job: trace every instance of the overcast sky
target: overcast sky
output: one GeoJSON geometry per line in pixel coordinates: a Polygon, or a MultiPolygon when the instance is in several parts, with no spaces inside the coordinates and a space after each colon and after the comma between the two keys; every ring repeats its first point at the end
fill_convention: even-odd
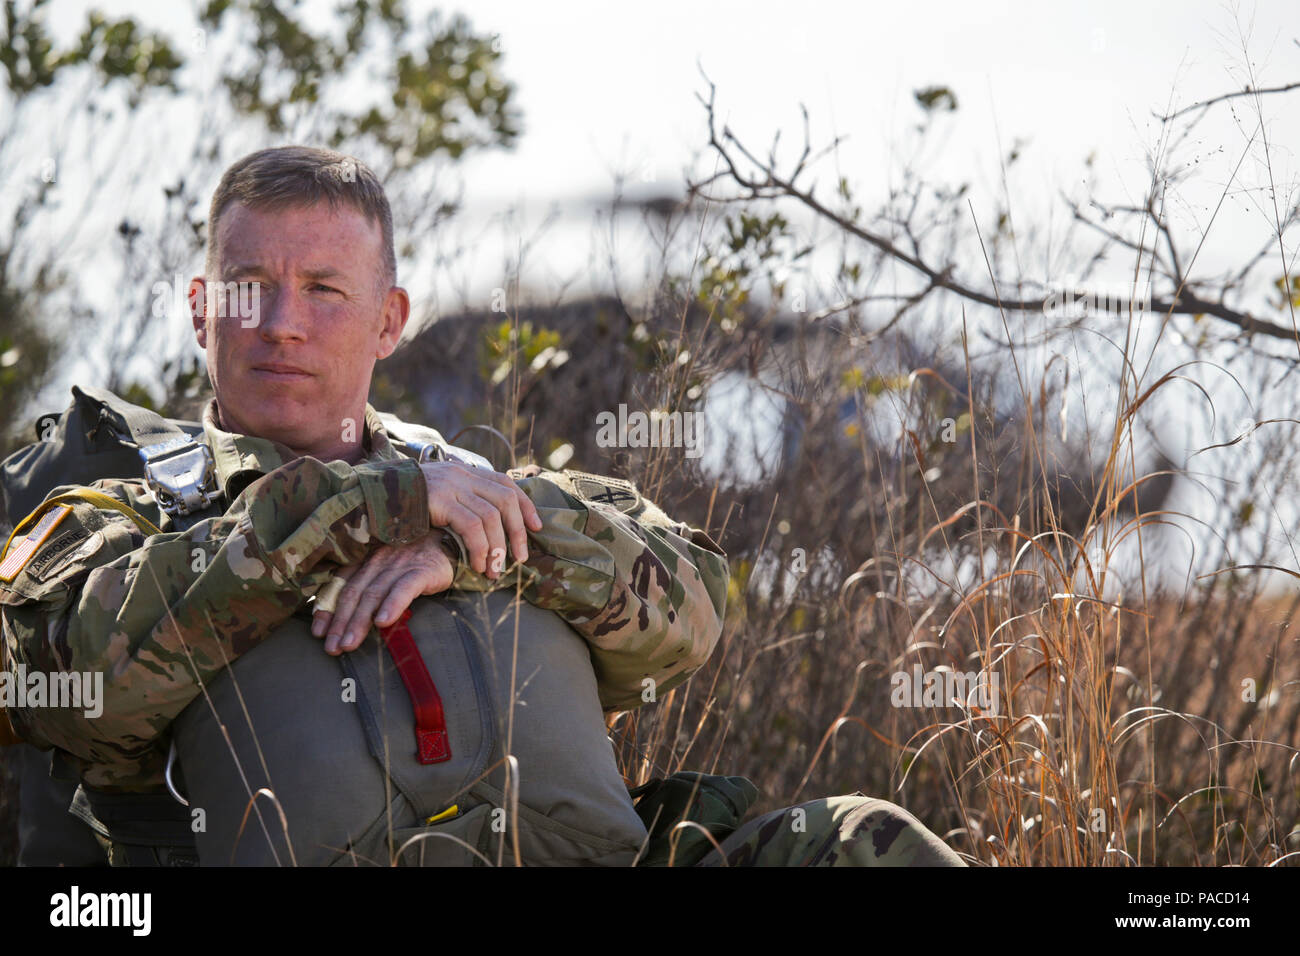
{"type": "MultiPolygon", "coordinates": [[[[941,84],[955,91],[960,109],[942,127],[944,149],[927,154],[926,174],[936,180],[971,181],[975,212],[989,217],[1003,196],[998,159],[1020,141],[1021,162],[1012,172],[1012,214],[1059,236],[1066,223],[1058,196],[1083,187],[1086,157],[1095,156],[1091,185],[1113,200],[1140,200],[1150,181],[1146,158],[1157,146],[1160,129],[1152,114],[1242,87],[1252,70],[1258,86],[1281,85],[1300,77],[1300,10],[1294,0],[1260,2],[1103,0],[1051,4],[1018,0],[951,0],[911,3],[733,0],[665,0],[648,5],[582,1],[476,0],[472,4],[436,6],[444,12],[465,12],[478,32],[499,34],[505,75],[515,82],[525,130],[515,150],[480,153],[454,170],[465,186],[465,213],[455,228],[480,246],[460,282],[478,296],[500,283],[501,256],[554,211],[559,217],[531,255],[523,279],[541,288],[601,283],[591,275],[594,243],[590,202],[608,197],[616,174],[627,174],[638,188],[680,191],[683,169],[713,170],[698,95],[706,89],[701,70],[716,84],[720,117],[749,144],[764,148],[779,129],[789,150],[799,147],[800,103],[809,109],[814,146],[844,136],[837,160],[826,160],[822,182],[845,175],[870,209],[887,191],[909,131],[921,116],[911,94],[918,88],[941,84]]],[[[1200,126],[1183,159],[1203,167],[1168,207],[1174,229],[1201,231],[1255,129],[1254,102],[1242,98],[1234,111],[1219,108],[1200,126]]],[[[1231,262],[1267,228],[1262,137],[1257,137],[1200,261],[1205,270],[1231,262]]],[[[1273,179],[1294,202],[1300,132],[1300,91],[1264,100],[1273,179]]],[[[133,15],[184,40],[197,22],[191,5],[119,0],[97,5],[112,13],[133,15]]],[[[87,0],[55,0],[51,25],[66,42],[75,38],[87,0]]],[[[306,22],[330,9],[331,0],[305,0],[306,22]]],[[[435,9],[429,2],[411,2],[414,11],[435,9]]],[[[410,276],[418,292],[427,276],[410,276]]]]}
{"type": "MultiPolygon", "coordinates": [[[[516,151],[485,154],[464,165],[469,233],[506,209],[517,210],[497,242],[537,227],[556,203],[559,217],[530,255],[524,278],[546,288],[571,282],[580,288],[593,279],[591,211],[581,201],[606,195],[619,172],[645,188],[680,189],[683,168],[712,171],[699,95],[706,88],[701,69],[717,86],[720,117],[750,145],[764,148],[779,129],[787,148],[799,147],[800,103],[809,109],[814,146],[844,136],[837,161],[824,163],[823,184],[843,173],[870,206],[885,195],[908,132],[921,116],[911,93],[922,86],[946,85],[956,93],[960,110],[943,125],[944,149],[927,154],[926,174],[953,182],[971,179],[975,212],[990,217],[1003,196],[998,160],[1020,140],[1022,159],[1012,174],[1012,213],[1059,237],[1066,224],[1058,196],[1084,187],[1085,158],[1094,156],[1090,185],[1114,201],[1140,201],[1149,183],[1148,157],[1158,145],[1160,126],[1152,114],[1242,87],[1251,69],[1261,87],[1291,82],[1300,74],[1300,15],[1293,0],[1231,6],[1212,0],[1152,4],[1127,0],[1047,4],[1006,0],[896,4],[861,3],[666,2],[642,7],[589,2],[544,4],[483,0],[467,8],[477,29],[500,34],[507,73],[517,81],[526,130],[516,151]]],[[[1169,204],[1173,227],[1199,236],[1254,131],[1254,107],[1243,99],[1235,112],[1220,108],[1201,125],[1183,160],[1204,168],[1169,204]]],[[[1262,139],[1258,136],[1198,264],[1207,271],[1238,261],[1242,250],[1267,238],[1262,139]]],[[[1300,126],[1299,92],[1264,101],[1274,178],[1294,199],[1300,126]]],[[[479,292],[495,283],[501,252],[491,243],[481,248],[473,286],[479,292]]]]}

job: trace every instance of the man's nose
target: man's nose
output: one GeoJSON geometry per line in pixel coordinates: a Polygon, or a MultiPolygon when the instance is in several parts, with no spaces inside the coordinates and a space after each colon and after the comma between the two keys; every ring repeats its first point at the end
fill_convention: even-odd
{"type": "Polygon", "coordinates": [[[272,289],[263,287],[253,300],[259,304],[257,320],[260,334],[267,341],[305,341],[309,323],[309,308],[304,296],[298,293],[291,285],[279,284],[272,289]]]}

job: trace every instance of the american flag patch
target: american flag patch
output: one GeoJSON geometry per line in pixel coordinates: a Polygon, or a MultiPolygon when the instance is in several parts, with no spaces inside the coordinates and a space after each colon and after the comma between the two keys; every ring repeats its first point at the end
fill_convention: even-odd
{"type": "Polygon", "coordinates": [[[8,582],[14,579],[49,536],[60,522],[73,508],[68,505],[59,505],[45,513],[30,532],[12,546],[0,564],[0,581],[8,582]]]}

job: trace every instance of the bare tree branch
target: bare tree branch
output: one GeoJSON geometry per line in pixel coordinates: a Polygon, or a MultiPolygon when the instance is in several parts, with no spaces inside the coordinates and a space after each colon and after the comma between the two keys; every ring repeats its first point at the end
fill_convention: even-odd
{"type": "Polygon", "coordinates": [[[1269,88],[1255,89],[1248,84],[1243,90],[1221,95],[1186,107],[1166,115],[1152,114],[1163,121],[1169,121],[1189,112],[1199,109],[1204,110],[1220,102],[1244,96],[1262,95],[1286,92],[1300,88],[1300,81],[1282,86],[1269,88]]]}
{"type": "MultiPolygon", "coordinates": [[[[715,85],[710,82],[708,99],[698,97],[708,112],[709,142],[725,169],[689,184],[689,193],[719,203],[792,198],[820,217],[925,277],[928,281],[921,298],[940,288],[972,302],[1013,312],[1042,312],[1046,301],[1039,298],[1004,298],[996,291],[977,288],[953,277],[954,263],[940,267],[926,259],[906,222],[901,224],[912,245],[911,253],[894,241],[834,211],[814,196],[813,191],[796,185],[797,176],[805,170],[810,151],[806,144],[798,164],[789,178],[778,174],[771,156],[767,162],[759,161],[725,125],[719,133],[715,108],[715,85]],[[727,180],[744,190],[740,196],[717,196],[705,192],[707,187],[727,180]],[[738,167],[737,156],[751,164],[757,173],[749,176],[738,167]]],[[[1149,304],[1134,302],[1133,307],[1156,315],[1209,315],[1237,327],[1247,335],[1260,335],[1292,342],[1296,341],[1296,330],[1229,306],[1222,297],[1216,300],[1206,298],[1187,286],[1169,228],[1149,205],[1145,207],[1116,207],[1118,211],[1149,217],[1165,240],[1172,262],[1160,255],[1160,260],[1173,274],[1175,291],[1161,298],[1152,297],[1149,304]]],[[[1108,301],[1108,297],[1093,295],[1093,301],[1108,301]]],[[[1103,229],[1112,239],[1123,241],[1121,237],[1103,229]]],[[[1077,296],[1090,295],[1086,290],[1074,290],[1077,296]]],[[[917,303],[909,300],[908,308],[917,303]]]]}

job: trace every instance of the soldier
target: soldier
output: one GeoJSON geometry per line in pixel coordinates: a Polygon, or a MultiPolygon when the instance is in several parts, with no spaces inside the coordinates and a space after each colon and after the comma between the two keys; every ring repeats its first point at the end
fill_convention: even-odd
{"type": "MultiPolygon", "coordinates": [[[[228,169],[212,199],[206,272],[192,283],[193,320],[215,395],[203,414],[201,442],[176,435],[141,447],[147,480],[109,479],[56,489],[23,523],[0,568],[5,649],[10,673],[104,675],[102,714],[55,706],[13,707],[8,714],[22,738],[55,754],[81,778],[72,810],[97,831],[115,863],[193,863],[195,839],[203,862],[389,862],[417,843],[437,862],[471,862],[491,846],[499,813],[514,812],[509,848],[524,862],[630,864],[647,835],[616,772],[599,714],[639,706],[647,680],[661,693],[681,683],[706,660],[721,632],[728,576],[726,557],[704,532],[673,521],[627,483],[579,473],[497,472],[432,439],[417,458],[366,401],[374,363],[394,351],[409,314],[409,299],[396,282],[391,215],[382,186],[364,164],[330,151],[290,146],[252,154],[228,169]],[[273,791],[290,822],[250,850],[244,824],[260,793],[273,791]],[[356,780],[373,782],[366,821],[328,819],[359,803],[355,793],[322,794],[322,781],[356,765],[356,780]],[[410,697],[405,718],[389,707],[400,696],[370,632],[378,627],[410,697]],[[405,720],[419,743],[413,753],[390,754],[391,728],[405,720]],[[362,689],[361,709],[334,706],[331,694],[351,681],[362,689]],[[235,699],[250,723],[247,743],[229,729],[235,699]],[[250,798],[234,807],[229,796],[237,776],[250,798]],[[260,787],[254,751],[266,776],[289,786],[260,787]],[[170,770],[179,750],[185,786],[178,788],[170,770]],[[193,826],[197,812],[217,819],[213,831],[193,826]],[[323,744],[315,721],[339,721],[323,744]],[[269,757],[257,736],[275,730],[269,757]]],[[[730,864],[859,862],[852,848],[871,838],[870,862],[961,863],[916,821],[884,802],[835,797],[771,815],[740,829],[722,846],[730,864]],[[787,811],[807,826],[783,826],[787,811]]],[[[106,413],[132,435],[166,425],[111,403],[106,413]]]]}

